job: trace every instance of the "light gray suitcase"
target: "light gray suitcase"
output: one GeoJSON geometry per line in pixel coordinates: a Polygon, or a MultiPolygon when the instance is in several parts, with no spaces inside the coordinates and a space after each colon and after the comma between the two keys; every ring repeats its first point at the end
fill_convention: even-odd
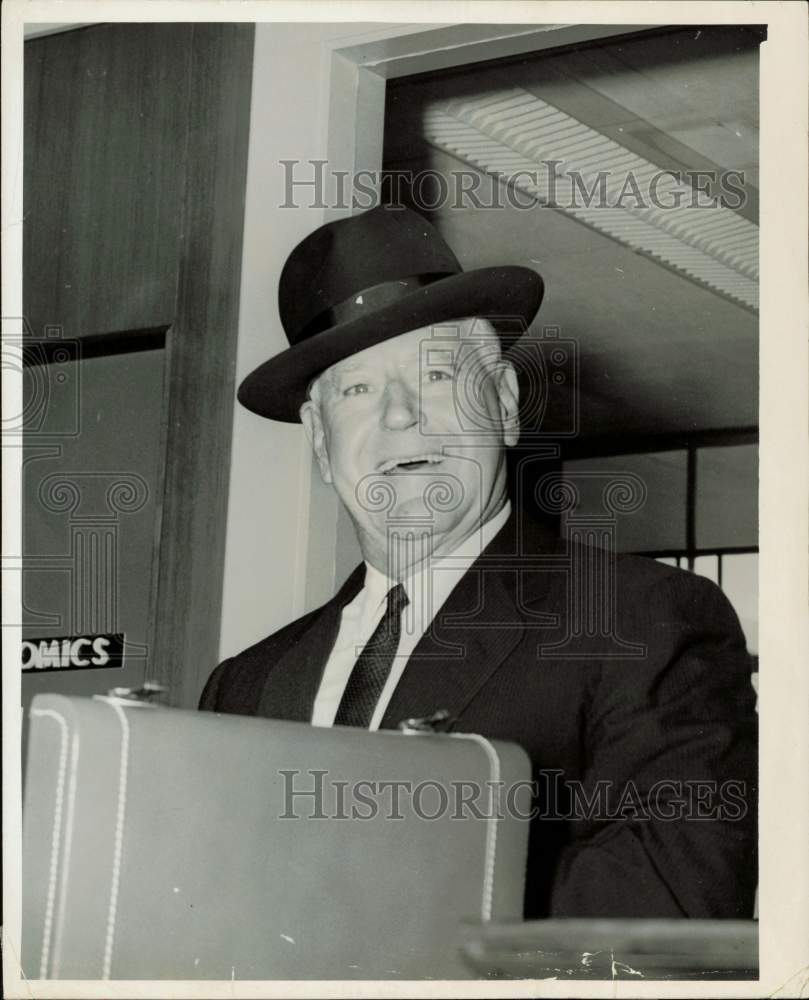
{"type": "Polygon", "coordinates": [[[519,747],[467,734],[416,734],[313,727],[306,724],[182,711],[116,699],[39,695],[32,704],[23,825],[23,969],[30,979],[364,979],[470,978],[459,952],[465,921],[521,920],[528,823],[504,807],[503,790],[530,779],[529,759],[519,747]],[[396,804],[390,786],[361,786],[361,782],[400,782],[396,804]]]}

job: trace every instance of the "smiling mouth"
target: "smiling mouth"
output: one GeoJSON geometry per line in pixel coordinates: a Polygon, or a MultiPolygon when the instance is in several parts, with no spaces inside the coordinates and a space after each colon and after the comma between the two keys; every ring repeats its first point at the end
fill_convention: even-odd
{"type": "Polygon", "coordinates": [[[430,466],[442,464],[445,456],[435,453],[428,453],[387,460],[377,465],[377,472],[387,476],[396,472],[406,472],[419,470],[430,466]]]}

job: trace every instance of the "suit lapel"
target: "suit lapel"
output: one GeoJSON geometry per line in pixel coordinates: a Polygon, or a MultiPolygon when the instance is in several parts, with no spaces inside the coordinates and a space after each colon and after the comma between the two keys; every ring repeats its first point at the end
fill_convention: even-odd
{"type": "MultiPolygon", "coordinates": [[[[537,624],[543,620],[530,609],[541,602],[551,574],[546,569],[525,573],[522,557],[551,553],[557,540],[551,531],[531,521],[521,525],[514,513],[504,527],[460,581],[413,652],[383,718],[381,728],[396,728],[404,718],[429,716],[439,709],[446,709],[454,719],[461,716],[466,706],[508,657],[524,635],[527,617],[537,624]]],[[[358,566],[335,597],[319,611],[269,670],[257,714],[267,717],[308,722],[328,657],[338,634],[342,608],[354,598],[364,584],[364,564],[358,566]]]]}
{"type": "Polygon", "coordinates": [[[527,554],[547,554],[553,547],[554,536],[549,530],[533,523],[528,534],[518,530],[517,517],[513,513],[506,525],[459,582],[412,654],[382,720],[382,728],[395,728],[404,718],[429,716],[442,708],[457,719],[482,687],[502,665],[523,637],[525,630],[527,605],[539,602],[548,584],[548,571],[540,571],[526,575],[520,566],[520,557],[527,554]]]}
{"type": "Polygon", "coordinates": [[[334,598],[315,614],[311,625],[303,630],[270,670],[262,692],[258,714],[265,717],[310,722],[314,701],[328,657],[338,634],[343,607],[352,600],[363,586],[365,567],[360,563],[334,598]]]}
{"type": "Polygon", "coordinates": [[[427,717],[442,708],[455,719],[521,639],[524,629],[521,621],[516,617],[514,604],[499,578],[481,573],[473,568],[465,574],[408,660],[407,666],[387,708],[382,723],[382,728],[395,728],[402,719],[413,717],[427,717]],[[474,620],[480,608],[485,609],[486,625],[477,626],[474,620]]]}

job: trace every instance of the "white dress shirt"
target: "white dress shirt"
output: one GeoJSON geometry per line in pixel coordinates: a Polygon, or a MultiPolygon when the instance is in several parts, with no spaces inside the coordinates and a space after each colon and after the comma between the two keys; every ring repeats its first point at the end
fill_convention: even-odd
{"type": "MultiPolygon", "coordinates": [[[[391,670],[376,706],[368,729],[377,730],[406,665],[407,660],[460,579],[504,525],[510,515],[511,507],[508,501],[501,511],[477,530],[449,555],[426,560],[422,571],[410,573],[402,580],[409,602],[402,615],[400,640],[391,670]]],[[[354,599],[343,608],[339,632],[327,662],[313,706],[312,725],[332,726],[350,675],[360,653],[376,628],[386,609],[388,592],[396,583],[366,562],[364,586],[354,599]]]]}

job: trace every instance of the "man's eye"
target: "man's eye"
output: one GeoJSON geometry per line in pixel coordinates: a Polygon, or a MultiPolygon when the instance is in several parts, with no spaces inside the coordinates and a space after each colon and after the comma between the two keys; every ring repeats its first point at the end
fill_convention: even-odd
{"type": "Polygon", "coordinates": [[[370,385],[366,383],[357,383],[346,387],[343,391],[343,396],[349,396],[363,394],[370,392],[370,385]]]}
{"type": "Polygon", "coordinates": [[[453,377],[452,371],[440,369],[432,369],[427,372],[427,380],[431,382],[452,381],[453,377]]]}

